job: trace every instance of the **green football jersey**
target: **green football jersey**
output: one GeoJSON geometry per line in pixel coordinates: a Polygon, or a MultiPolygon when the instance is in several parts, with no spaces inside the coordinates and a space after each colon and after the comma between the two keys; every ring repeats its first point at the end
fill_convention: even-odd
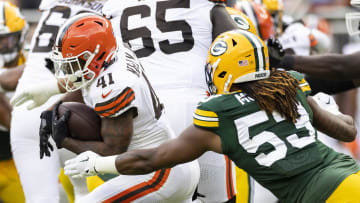
{"type": "Polygon", "coordinates": [[[352,158],[334,151],[317,140],[316,131],[312,125],[312,111],[306,100],[307,95],[312,91],[300,73],[294,72],[289,73],[300,81],[300,85],[297,94],[299,118],[293,123],[288,121],[276,112],[269,114],[259,108],[255,100],[244,93],[238,92],[230,94],[212,96],[199,104],[194,114],[194,125],[211,131],[220,136],[223,153],[229,156],[239,168],[243,169],[261,184],[277,196],[281,202],[290,203],[324,202],[345,177],[360,170],[360,168],[352,158]]]}

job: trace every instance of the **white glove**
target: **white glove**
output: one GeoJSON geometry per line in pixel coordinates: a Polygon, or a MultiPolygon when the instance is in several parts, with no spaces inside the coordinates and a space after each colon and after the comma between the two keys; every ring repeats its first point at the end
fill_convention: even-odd
{"type": "Polygon", "coordinates": [[[32,101],[27,107],[28,111],[43,104],[52,96],[60,93],[60,91],[58,87],[57,81],[53,80],[55,81],[48,81],[41,83],[35,85],[16,93],[13,97],[10,102],[13,107],[17,107],[28,101],[32,101]]]}
{"type": "Polygon", "coordinates": [[[339,110],[339,108],[334,99],[331,95],[326,94],[322,92],[320,92],[313,96],[313,98],[316,102],[322,109],[327,111],[333,114],[338,115],[342,114],[339,110]]]}
{"type": "Polygon", "coordinates": [[[93,176],[99,174],[119,174],[119,173],[116,168],[116,167],[115,163],[117,155],[111,156],[107,156],[103,157],[91,151],[87,151],[80,154],[76,157],[65,162],[64,173],[69,176],[73,178],[80,178],[88,176],[93,176]]]}
{"type": "Polygon", "coordinates": [[[97,158],[101,156],[91,151],[87,151],[80,154],[76,157],[65,162],[64,173],[69,176],[73,178],[80,178],[88,176],[92,176],[97,175],[97,171],[95,169],[95,163],[97,158]]]}

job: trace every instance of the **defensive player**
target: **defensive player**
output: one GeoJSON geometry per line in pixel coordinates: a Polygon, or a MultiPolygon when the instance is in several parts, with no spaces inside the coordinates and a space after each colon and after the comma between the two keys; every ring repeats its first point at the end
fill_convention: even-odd
{"type": "Polygon", "coordinates": [[[210,92],[215,95],[203,101],[197,108],[194,114],[194,124],[186,129],[179,137],[152,149],[131,151],[117,156],[103,157],[89,151],[81,154],[76,158],[66,162],[65,173],[72,176],[85,176],[99,173],[142,174],[151,172],[160,168],[169,167],[195,159],[208,150],[226,154],[241,168],[245,170],[260,183],[271,191],[283,202],[327,202],[331,203],[346,202],[358,202],[360,198],[360,166],[350,157],[336,152],[322,144],[316,137],[316,128],[335,138],[345,141],[352,141],[356,135],[356,129],[351,117],[344,115],[335,115],[321,109],[308,94],[312,91],[300,73],[275,70],[270,73],[266,45],[256,36],[246,31],[232,31],[220,35],[214,42],[210,50],[205,70],[210,92]]]}
{"type": "MultiPolygon", "coordinates": [[[[160,98],[164,102],[171,125],[178,135],[191,121],[191,113],[199,100],[206,96],[206,90],[205,79],[200,68],[204,65],[207,52],[212,40],[220,33],[237,27],[226,12],[223,5],[214,3],[207,0],[188,0],[184,1],[130,1],[122,2],[116,1],[108,2],[102,11],[111,18],[116,35],[122,36],[123,40],[129,43],[142,63],[160,98]]],[[[234,176],[234,167],[230,160],[225,157],[209,152],[200,158],[202,172],[202,176],[198,191],[199,197],[210,202],[216,202],[235,201],[234,176]]],[[[35,87],[27,90],[14,100],[13,104],[19,105],[28,100],[34,100],[37,106],[45,101],[36,98],[44,98],[40,87],[35,87]]],[[[247,196],[249,190],[241,192],[247,196]]],[[[51,85],[47,87],[57,87],[51,85]]],[[[220,0],[215,2],[224,2],[220,0]]]]}
{"type": "Polygon", "coordinates": [[[12,156],[10,145],[10,133],[11,107],[9,103],[9,99],[16,87],[18,80],[23,72],[25,59],[22,47],[27,31],[28,26],[24,18],[17,7],[11,3],[6,1],[0,1],[0,9],[1,13],[0,18],[1,23],[0,28],[0,141],[1,145],[0,150],[0,199],[6,203],[15,202],[20,203],[25,202],[24,194],[21,185],[12,156]]]}
{"type": "MultiPolygon", "coordinates": [[[[84,13],[71,18],[60,28],[51,57],[55,65],[55,75],[59,80],[64,81],[64,88],[71,93],[81,89],[85,104],[91,107],[101,118],[101,135],[104,141],[82,141],[70,138],[66,120],[70,117],[70,111],[65,112],[59,119],[57,113],[59,102],[54,108],[52,112],[53,119],[52,134],[58,148],[64,147],[75,153],[80,153],[87,150],[91,150],[103,155],[113,155],[136,149],[143,149],[155,147],[166,141],[175,137],[174,132],[170,129],[163,112],[163,108],[149,82],[135,54],[129,49],[122,46],[122,42],[117,45],[110,21],[103,17],[93,14],[84,13]]],[[[118,176],[106,182],[84,197],[76,200],[77,202],[190,202],[199,179],[200,171],[197,161],[185,164],[169,169],[162,169],[150,174],[139,176],[118,176]]]]}
{"type": "Polygon", "coordinates": [[[26,99],[30,94],[21,94],[30,87],[32,93],[30,97],[31,102],[25,102],[28,101],[22,97],[14,102],[18,104],[26,103],[26,105],[15,107],[12,113],[11,128],[11,145],[15,162],[25,194],[26,202],[33,203],[40,203],[59,202],[59,188],[58,177],[60,170],[59,158],[56,151],[51,157],[39,158],[39,136],[40,114],[58,99],[61,95],[51,97],[49,101],[43,105],[39,106],[39,104],[47,100],[49,96],[60,92],[56,80],[51,70],[46,68],[44,59],[49,56],[59,28],[65,20],[81,12],[91,12],[100,13],[103,6],[104,1],[88,0],[90,1],[74,0],[43,0],[39,8],[42,12],[42,16],[34,33],[31,44],[31,48],[23,75],[21,77],[15,93],[15,99],[20,95],[25,95],[26,99]]]}

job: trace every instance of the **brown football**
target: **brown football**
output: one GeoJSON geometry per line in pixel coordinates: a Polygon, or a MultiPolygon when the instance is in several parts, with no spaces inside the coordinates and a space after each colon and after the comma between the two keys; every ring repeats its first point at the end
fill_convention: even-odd
{"type": "Polygon", "coordinates": [[[84,141],[102,141],[101,130],[101,119],[95,112],[92,108],[82,103],[74,102],[65,102],[60,105],[58,109],[58,114],[60,118],[68,109],[72,112],[68,121],[68,125],[72,138],[84,141]]]}

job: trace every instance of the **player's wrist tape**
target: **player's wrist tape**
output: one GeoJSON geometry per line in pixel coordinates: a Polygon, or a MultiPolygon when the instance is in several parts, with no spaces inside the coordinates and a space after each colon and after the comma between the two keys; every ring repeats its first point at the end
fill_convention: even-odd
{"type": "Polygon", "coordinates": [[[279,65],[279,67],[287,70],[293,69],[295,63],[295,59],[294,56],[290,55],[285,55],[279,65]]]}
{"type": "Polygon", "coordinates": [[[104,174],[119,174],[119,172],[117,171],[115,163],[117,155],[113,155],[115,156],[100,157],[96,158],[95,163],[95,164],[94,168],[97,173],[104,174]]]}

